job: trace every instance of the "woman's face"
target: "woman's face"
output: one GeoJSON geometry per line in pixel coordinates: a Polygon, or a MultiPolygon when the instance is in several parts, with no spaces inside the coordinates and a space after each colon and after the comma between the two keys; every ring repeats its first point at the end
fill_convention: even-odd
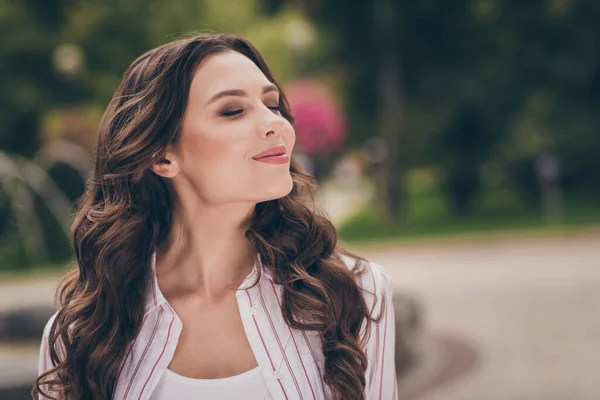
{"type": "Polygon", "coordinates": [[[238,52],[230,51],[211,55],[202,61],[193,78],[179,142],[177,149],[171,151],[172,166],[177,172],[172,176],[175,187],[189,188],[204,202],[214,204],[237,202],[249,202],[256,203],[283,197],[291,191],[293,183],[289,170],[289,160],[295,141],[295,133],[292,126],[279,112],[279,93],[276,86],[272,84],[252,61],[238,52]],[[266,158],[260,161],[252,157],[275,146],[282,146],[287,156],[266,158]]]}

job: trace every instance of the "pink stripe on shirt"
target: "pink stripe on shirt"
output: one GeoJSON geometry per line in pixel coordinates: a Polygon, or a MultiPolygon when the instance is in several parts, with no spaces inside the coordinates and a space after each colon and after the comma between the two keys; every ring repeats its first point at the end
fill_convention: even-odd
{"type": "Polygon", "coordinates": [[[175,320],[175,316],[173,314],[167,335],[167,338],[160,354],[143,386],[139,396],[138,399],[139,400],[141,399],[143,393],[155,370],[157,365],[162,357],[169,342],[169,340],[168,340],[170,336],[172,327],[175,320]]]}
{"type": "MultiPolygon", "coordinates": [[[[304,364],[300,355],[300,352],[297,344],[295,340],[294,336],[290,327],[288,325],[288,329],[295,346],[298,356],[308,383],[310,387],[313,398],[313,399],[317,400],[311,383],[307,372],[304,364]]],[[[280,307],[282,307],[282,304],[275,287],[273,282],[271,280],[271,284],[273,292],[278,301],[280,307]]]]}
{"type": "Polygon", "coordinates": [[[145,347],[145,348],[140,358],[137,363],[136,367],[131,377],[130,378],[129,383],[122,399],[125,400],[130,390],[137,373],[144,360],[144,358],[150,347],[154,339],[160,325],[161,318],[164,311],[165,310],[161,307],[151,336],[145,347]]]}
{"type": "Polygon", "coordinates": [[[282,355],[290,373],[295,384],[299,395],[302,400],[303,396],[297,381],[296,377],[288,359],[274,324],[264,300],[263,291],[259,283],[258,289],[261,301],[266,314],[273,333],[280,349],[282,355]]]}
{"type": "MultiPolygon", "coordinates": [[[[253,320],[256,328],[258,332],[259,336],[264,347],[271,365],[271,371],[275,371],[274,363],[273,362],[264,339],[262,335],[261,331],[254,315],[252,315],[253,320]]],[[[286,392],[282,383],[281,380],[278,379],[279,384],[282,390],[284,396],[286,400],[288,399],[286,392]]],[[[247,289],[246,288],[246,293],[248,297],[251,308],[253,306],[251,297],[247,289]]]]}

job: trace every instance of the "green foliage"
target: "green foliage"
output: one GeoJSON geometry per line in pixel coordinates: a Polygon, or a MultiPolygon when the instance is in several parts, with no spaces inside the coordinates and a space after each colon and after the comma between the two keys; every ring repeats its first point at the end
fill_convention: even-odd
{"type": "Polygon", "coordinates": [[[600,211],[597,206],[597,201],[586,195],[582,196],[571,195],[566,200],[565,218],[561,221],[546,221],[539,211],[529,209],[514,192],[502,189],[483,192],[468,215],[455,215],[442,192],[436,191],[408,195],[408,212],[403,224],[391,222],[385,215],[384,211],[376,203],[370,202],[338,228],[340,239],[345,242],[373,242],[390,239],[410,239],[424,237],[434,237],[464,235],[480,235],[484,233],[508,233],[529,232],[540,233],[554,231],[560,232],[590,226],[595,227],[600,225],[600,211]]]}
{"type": "Polygon", "coordinates": [[[263,53],[277,76],[285,81],[297,75],[297,60],[290,48],[293,32],[289,32],[290,25],[298,21],[306,21],[302,14],[292,8],[283,8],[279,13],[269,16],[263,15],[257,0],[237,0],[226,3],[216,0],[183,0],[172,2],[164,0],[48,1],[17,1],[3,0],[0,4],[0,68],[3,78],[0,82],[0,149],[11,152],[32,155],[39,146],[41,125],[45,114],[53,110],[75,106],[82,108],[89,106],[105,107],[114,92],[126,67],[137,57],[151,48],[189,34],[211,31],[223,31],[241,34],[249,38],[263,53]]]}
{"type": "Polygon", "coordinates": [[[597,128],[600,124],[600,58],[598,50],[600,3],[588,1],[550,0],[530,1],[466,0],[451,2],[440,0],[417,1],[361,0],[350,3],[340,0],[324,0],[321,7],[312,14],[337,38],[332,47],[330,62],[346,63],[346,112],[350,120],[351,145],[360,144],[377,131],[380,112],[379,69],[385,49],[392,49],[398,56],[404,107],[397,120],[402,132],[399,162],[406,168],[427,164],[436,165],[445,171],[446,193],[459,212],[471,208],[481,188],[479,173],[484,164],[492,160],[505,171],[508,185],[527,198],[537,198],[537,183],[530,177],[535,160],[542,152],[551,152],[561,159],[563,167],[563,183],[568,189],[583,188],[597,193],[600,189],[600,169],[597,161],[600,148],[597,128]],[[466,112],[478,123],[476,131],[464,125],[466,112]]]}

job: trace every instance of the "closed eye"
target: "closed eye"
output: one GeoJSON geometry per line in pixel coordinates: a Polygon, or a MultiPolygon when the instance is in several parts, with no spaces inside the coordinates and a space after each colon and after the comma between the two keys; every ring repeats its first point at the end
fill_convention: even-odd
{"type": "MultiPolygon", "coordinates": [[[[241,115],[244,111],[244,109],[235,109],[233,110],[225,110],[220,112],[220,115],[224,117],[235,117],[241,115]]],[[[267,106],[270,110],[280,114],[281,110],[281,109],[279,105],[275,106],[267,106]]]]}
{"type": "Polygon", "coordinates": [[[221,115],[225,117],[233,117],[241,114],[245,110],[241,109],[239,109],[237,110],[225,111],[221,112],[221,115]]]}

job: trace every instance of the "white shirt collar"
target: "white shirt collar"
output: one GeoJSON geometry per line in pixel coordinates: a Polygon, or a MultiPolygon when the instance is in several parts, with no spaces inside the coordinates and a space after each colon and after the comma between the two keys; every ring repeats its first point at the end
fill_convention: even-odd
{"type": "MultiPolygon", "coordinates": [[[[166,299],[162,293],[159,287],[156,272],[156,251],[153,251],[151,258],[151,281],[148,287],[148,292],[146,298],[146,304],[145,313],[147,313],[164,303],[166,303],[166,299]]],[[[268,279],[273,280],[273,271],[269,268],[264,268],[261,261],[260,253],[257,253],[257,263],[255,263],[249,275],[244,280],[240,286],[239,291],[249,287],[253,284],[258,273],[258,269],[261,268],[261,277],[265,275],[268,279]]]]}

